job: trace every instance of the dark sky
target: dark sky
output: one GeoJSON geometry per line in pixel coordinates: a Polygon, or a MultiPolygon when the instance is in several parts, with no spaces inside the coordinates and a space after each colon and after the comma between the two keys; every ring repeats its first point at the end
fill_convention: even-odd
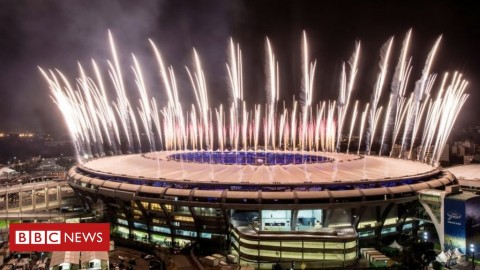
{"type": "MultiPolygon", "coordinates": [[[[307,30],[313,56],[318,62],[314,99],[336,99],[340,65],[351,56],[356,39],[362,41],[360,76],[353,98],[368,99],[372,90],[376,73],[380,47],[391,35],[395,36],[394,55],[389,74],[392,74],[403,37],[409,28],[413,28],[412,52],[414,69],[408,91],[412,91],[414,81],[418,79],[426,57],[438,35],[443,34],[443,39],[432,71],[443,74],[446,70],[463,72],[470,82],[468,90],[471,95],[461,114],[461,124],[479,123],[480,79],[480,10],[474,1],[366,1],[261,1],[247,0],[213,1],[200,0],[178,1],[121,0],[117,1],[79,0],[1,0],[0,5],[0,131],[31,131],[60,133],[66,131],[58,110],[50,99],[48,87],[38,71],[37,66],[60,69],[72,79],[78,74],[77,61],[91,70],[90,59],[94,58],[103,68],[111,57],[108,45],[107,30],[112,29],[119,50],[128,87],[133,88],[133,76],[130,70],[132,52],[136,54],[145,70],[149,91],[160,100],[165,98],[147,39],[152,38],[158,45],[167,62],[175,67],[183,102],[192,103],[193,95],[184,70],[185,65],[192,66],[192,46],[197,49],[202,58],[213,103],[226,102],[228,98],[225,64],[228,41],[230,35],[240,43],[244,57],[245,85],[249,102],[264,103],[264,38],[269,35],[280,63],[281,87],[281,98],[291,100],[291,96],[298,93],[300,86],[300,41],[302,29],[307,30]]],[[[132,93],[132,100],[138,99],[132,93]]],[[[384,98],[388,91],[385,87],[384,98]]]]}

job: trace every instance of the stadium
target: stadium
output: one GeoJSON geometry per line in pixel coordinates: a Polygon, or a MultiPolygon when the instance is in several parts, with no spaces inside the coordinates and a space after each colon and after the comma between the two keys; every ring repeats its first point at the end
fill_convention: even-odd
{"type": "Polygon", "coordinates": [[[302,36],[302,51],[300,99],[287,106],[279,100],[279,65],[270,41],[266,39],[265,83],[266,103],[249,105],[244,98],[241,49],[239,45],[230,39],[229,56],[226,64],[229,81],[229,105],[210,106],[206,79],[198,53],[194,51],[194,66],[186,69],[197,103],[182,104],[173,68],[165,65],[157,47],[150,41],[160,73],[161,87],[165,92],[164,106],[149,96],[140,65],[134,56],[132,68],[140,99],[137,108],[132,107],[111,32],[109,38],[113,58],[109,63],[110,86],[93,63],[95,74],[87,75],[81,67],[76,89],[59,70],[40,70],[50,86],[52,97],[62,113],[74,145],[79,163],[68,172],[68,181],[87,209],[111,222],[113,237],[160,246],[178,247],[203,242],[225,253],[230,253],[243,265],[253,265],[259,269],[271,268],[274,263],[290,264],[296,261],[309,268],[342,267],[356,264],[361,247],[371,247],[383,239],[392,239],[405,233],[415,233],[424,222],[415,217],[419,205],[417,192],[427,189],[443,190],[458,183],[455,176],[438,166],[453,124],[468,96],[465,92],[467,81],[458,73],[444,75],[441,84],[435,83],[436,75],[430,72],[440,40],[436,40],[428,56],[420,77],[413,86],[409,81],[412,65],[408,54],[411,30],[406,34],[395,71],[391,79],[390,95],[382,93],[386,86],[392,37],[381,47],[378,77],[369,102],[352,100],[361,46],[357,43],[349,62],[344,62],[340,80],[338,99],[313,103],[313,96],[316,61],[310,59],[306,32],[302,36]],[[438,90],[434,96],[430,93],[434,86],[438,90]],[[388,101],[388,106],[381,106],[381,100],[388,101]]]}
{"type": "MultiPolygon", "coordinates": [[[[185,245],[200,238],[210,239],[238,256],[243,263],[257,264],[262,268],[267,268],[276,262],[301,261],[312,267],[345,266],[352,264],[357,259],[360,242],[399,234],[410,231],[419,224],[412,219],[411,205],[418,201],[417,191],[425,189],[443,189],[457,183],[454,175],[426,164],[402,159],[334,153],[308,153],[309,163],[293,164],[266,164],[262,162],[250,163],[244,159],[235,164],[225,164],[227,154],[215,156],[213,160],[209,152],[182,152],[183,156],[204,157],[205,164],[191,159],[179,160],[179,152],[159,152],[98,158],[72,168],[68,174],[68,182],[91,210],[101,202],[116,234],[127,239],[162,245],[185,245]]],[[[273,156],[282,156],[293,163],[293,155],[302,156],[298,152],[268,152],[273,156]]]]}

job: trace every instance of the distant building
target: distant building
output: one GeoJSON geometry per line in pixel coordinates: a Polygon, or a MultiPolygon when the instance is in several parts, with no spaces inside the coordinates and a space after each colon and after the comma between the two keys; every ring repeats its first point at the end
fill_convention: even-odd
{"type": "Polygon", "coordinates": [[[12,133],[4,132],[0,132],[0,139],[14,139],[16,138],[21,139],[32,139],[36,137],[36,134],[31,132],[12,133]]]}

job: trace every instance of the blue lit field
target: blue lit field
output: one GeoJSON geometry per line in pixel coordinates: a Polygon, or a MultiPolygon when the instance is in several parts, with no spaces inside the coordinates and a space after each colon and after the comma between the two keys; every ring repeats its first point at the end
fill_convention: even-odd
{"type": "Polygon", "coordinates": [[[295,164],[316,163],[320,163],[330,161],[329,158],[320,156],[297,153],[263,152],[256,152],[236,151],[222,152],[197,152],[177,153],[169,156],[168,158],[179,161],[201,163],[237,165],[280,165],[295,164]]]}

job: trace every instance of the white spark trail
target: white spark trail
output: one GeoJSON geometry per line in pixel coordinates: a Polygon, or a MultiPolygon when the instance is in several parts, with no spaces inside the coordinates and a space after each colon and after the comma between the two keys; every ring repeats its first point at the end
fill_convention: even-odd
{"type": "Polygon", "coordinates": [[[381,108],[378,108],[378,105],[381,95],[385,81],[388,68],[388,62],[390,53],[393,42],[393,36],[382,47],[381,51],[380,71],[377,77],[377,81],[374,87],[374,89],[369,116],[370,128],[370,134],[367,150],[368,155],[370,155],[373,142],[375,137],[375,133],[379,118],[381,114],[381,108]]]}

